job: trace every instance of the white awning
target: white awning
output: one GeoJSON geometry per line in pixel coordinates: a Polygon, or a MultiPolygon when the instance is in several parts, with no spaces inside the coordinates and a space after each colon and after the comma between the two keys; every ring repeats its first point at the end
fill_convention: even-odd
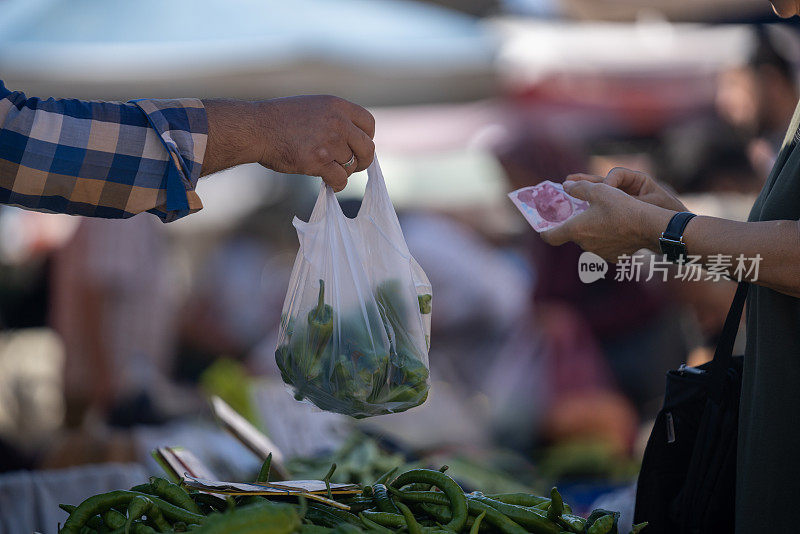
{"type": "Polygon", "coordinates": [[[492,92],[494,41],[477,19],[435,6],[402,0],[373,1],[369,0],[230,0],[223,2],[192,0],[137,0],[4,0],[0,32],[0,75],[11,88],[20,88],[36,95],[123,99],[146,96],[224,96],[256,98],[297,93],[330,92],[368,104],[390,104],[480,98],[492,92]]]}

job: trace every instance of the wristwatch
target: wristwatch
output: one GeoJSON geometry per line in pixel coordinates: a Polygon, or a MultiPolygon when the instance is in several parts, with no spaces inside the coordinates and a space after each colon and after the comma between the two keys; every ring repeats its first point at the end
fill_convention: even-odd
{"type": "Polygon", "coordinates": [[[695,214],[688,212],[679,212],[674,215],[669,222],[666,229],[661,235],[659,242],[661,251],[670,262],[680,262],[687,254],[687,247],[683,240],[683,233],[686,226],[691,219],[695,217],[695,214]]]}

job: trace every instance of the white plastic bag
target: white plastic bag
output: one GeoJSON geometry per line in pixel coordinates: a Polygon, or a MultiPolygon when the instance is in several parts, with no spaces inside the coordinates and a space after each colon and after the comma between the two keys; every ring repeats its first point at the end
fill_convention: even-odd
{"type": "Polygon", "coordinates": [[[427,276],[410,254],[388,193],[376,158],[369,168],[365,195],[358,216],[351,220],[344,215],[331,188],[323,185],[309,221],[293,220],[300,243],[282,313],[276,358],[283,379],[293,390],[297,399],[307,399],[322,409],[359,418],[403,411],[423,403],[427,397],[429,386],[428,356],[432,291],[427,276]]]}

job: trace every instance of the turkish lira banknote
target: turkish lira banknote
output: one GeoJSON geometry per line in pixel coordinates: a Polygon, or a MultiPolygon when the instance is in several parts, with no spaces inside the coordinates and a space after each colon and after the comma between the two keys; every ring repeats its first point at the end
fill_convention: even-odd
{"type": "Polygon", "coordinates": [[[509,198],[522,213],[526,219],[538,233],[559,226],[572,217],[588,209],[589,204],[585,201],[574,198],[566,193],[561,184],[549,181],[545,181],[535,185],[522,188],[508,194],[509,198]]]}

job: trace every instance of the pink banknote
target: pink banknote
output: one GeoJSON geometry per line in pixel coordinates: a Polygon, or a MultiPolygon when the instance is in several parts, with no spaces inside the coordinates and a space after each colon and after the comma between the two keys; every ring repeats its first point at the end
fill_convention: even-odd
{"type": "Polygon", "coordinates": [[[533,186],[525,187],[509,193],[509,197],[536,231],[541,232],[558,226],[570,218],[588,209],[589,204],[585,201],[574,198],[565,192],[562,185],[549,181],[545,181],[533,186]]]}

